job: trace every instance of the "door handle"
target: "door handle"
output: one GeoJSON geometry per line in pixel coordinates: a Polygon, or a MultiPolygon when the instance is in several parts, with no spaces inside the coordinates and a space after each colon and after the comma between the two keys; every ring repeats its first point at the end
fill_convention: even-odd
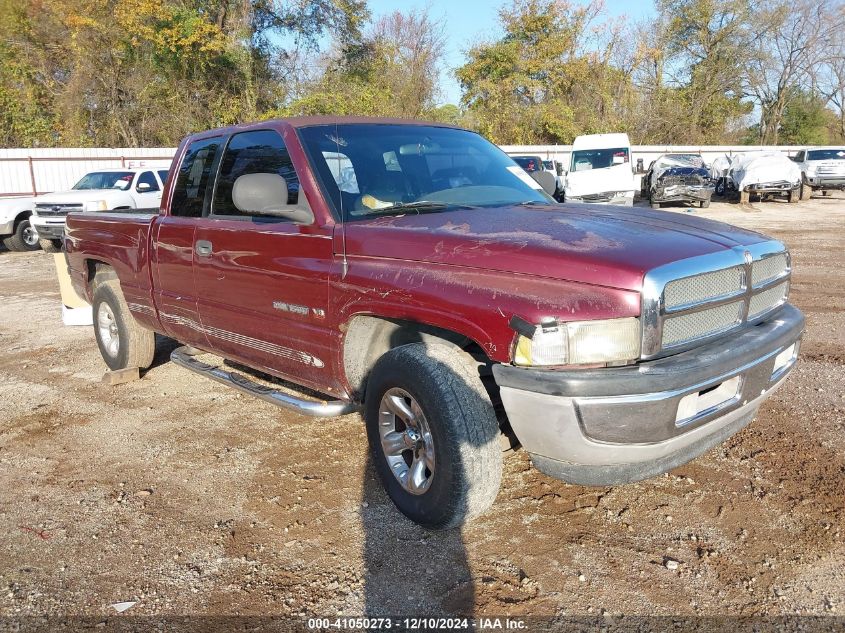
{"type": "Polygon", "coordinates": [[[212,242],[205,240],[198,240],[195,244],[195,251],[197,255],[203,257],[209,257],[212,253],[212,242]]]}

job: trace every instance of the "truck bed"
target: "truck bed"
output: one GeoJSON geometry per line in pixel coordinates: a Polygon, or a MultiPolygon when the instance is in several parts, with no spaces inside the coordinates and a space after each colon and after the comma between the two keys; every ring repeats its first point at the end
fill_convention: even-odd
{"type": "Polygon", "coordinates": [[[154,221],[159,213],[158,209],[132,209],[119,211],[74,213],[68,214],[65,242],[70,275],[75,289],[79,295],[90,302],[89,278],[95,273],[93,266],[85,260],[98,260],[110,263],[121,280],[121,287],[133,316],[144,325],[153,329],[160,328],[152,296],[152,283],[149,252],[150,232],[154,221]]]}

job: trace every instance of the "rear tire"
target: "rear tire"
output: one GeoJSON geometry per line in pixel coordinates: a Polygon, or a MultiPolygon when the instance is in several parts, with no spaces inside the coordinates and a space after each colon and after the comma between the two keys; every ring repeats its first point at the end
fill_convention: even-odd
{"type": "Polygon", "coordinates": [[[56,253],[61,252],[62,248],[62,241],[55,239],[39,239],[39,244],[42,250],[48,253],[56,253]]]}
{"type": "Polygon", "coordinates": [[[444,345],[415,343],[390,350],[377,361],[366,386],[365,418],[368,437],[376,469],[389,496],[400,511],[413,521],[433,530],[456,527],[487,510],[494,501],[499,489],[502,471],[502,458],[496,414],[479,376],[477,365],[467,354],[444,345]]]}
{"type": "Polygon", "coordinates": [[[39,240],[37,231],[32,226],[28,217],[18,221],[15,225],[14,232],[12,235],[3,238],[3,244],[9,251],[19,252],[34,251],[39,249],[39,240]]]}
{"type": "Polygon", "coordinates": [[[130,312],[120,287],[119,281],[115,279],[101,281],[94,289],[92,305],[95,337],[104,361],[111,371],[135,367],[146,370],[152,363],[155,351],[155,336],[154,332],[140,326],[130,312]]]}

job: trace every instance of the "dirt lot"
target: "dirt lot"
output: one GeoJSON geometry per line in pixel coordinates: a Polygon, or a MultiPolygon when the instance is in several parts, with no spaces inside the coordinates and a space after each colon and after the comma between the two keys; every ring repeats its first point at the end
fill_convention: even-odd
{"type": "Polygon", "coordinates": [[[507,458],[502,490],[492,511],[460,532],[430,533],[404,520],[384,496],[368,463],[365,433],[359,416],[316,421],[283,412],[169,364],[167,341],[160,345],[157,365],[140,381],[111,388],[99,382],[104,369],[89,327],[62,327],[51,256],[0,252],[0,514],[0,615],[66,614],[114,616],[113,602],[136,601],[127,614],[448,614],[503,615],[540,614],[845,614],[845,196],[793,205],[771,202],[744,207],[722,204],[693,212],[767,232],[787,242],[794,255],[793,299],[809,322],[800,361],[789,382],[764,406],[755,422],[725,445],[666,476],[633,485],[595,489],[564,484],[533,471],[524,452],[507,458]],[[666,569],[666,556],[681,562],[676,570],[666,569]]]}

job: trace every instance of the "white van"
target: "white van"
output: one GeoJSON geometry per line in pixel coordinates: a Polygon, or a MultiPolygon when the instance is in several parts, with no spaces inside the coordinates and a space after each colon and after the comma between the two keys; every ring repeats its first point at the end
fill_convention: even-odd
{"type": "Polygon", "coordinates": [[[635,188],[635,182],[631,159],[630,141],[626,133],[611,133],[578,136],[574,141],[564,186],[564,199],[568,202],[580,202],[632,206],[635,188]]]}

